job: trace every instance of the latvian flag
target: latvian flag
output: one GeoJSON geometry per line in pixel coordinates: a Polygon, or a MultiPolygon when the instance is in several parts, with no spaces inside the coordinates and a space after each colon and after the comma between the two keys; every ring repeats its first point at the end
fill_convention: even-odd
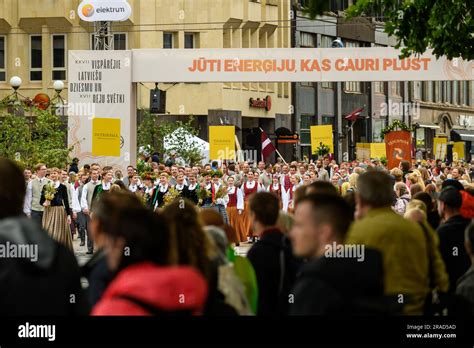
{"type": "Polygon", "coordinates": [[[357,119],[360,115],[364,109],[364,107],[362,107],[355,110],[349,114],[345,117],[346,120],[351,121],[353,122],[357,120],[357,119]]]}
{"type": "Polygon", "coordinates": [[[263,130],[262,129],[261,134],[262,150],[262,154],[263,158],[267,158],[268,157],[276,150],[274,146],[271,141],[263,130]]]}

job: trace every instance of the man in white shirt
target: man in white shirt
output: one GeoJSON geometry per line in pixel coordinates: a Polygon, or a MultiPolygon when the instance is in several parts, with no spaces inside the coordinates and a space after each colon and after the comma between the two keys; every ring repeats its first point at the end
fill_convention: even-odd
{"type": "Polygon", "coordinates": [[[42,220],[43,216],[44,208],[40,203],[41,193],[44,187],[50,180],[45,177],[47,168],[45,164],[41,163],[35,166],[36,174],[36,178],[30,181],[27,187],[24,208],[24,212],[27,216],[32,218],[40,226],[42,226],[42,220]]]}
{"type": "Polygon", "coordinates": [[[86,184],[83,187],[82,193],[80,201],[81,209],[85,219],[85,223],[87,232],[87,243],[88,253],[91,254],[93,253],[93,243],[90,232],[90,208],[92,204],[92,200],[94,191],[96,186],[100,185],[99,177],[99,173],[97,169],[91,170],[91,180],[86,184]]]}

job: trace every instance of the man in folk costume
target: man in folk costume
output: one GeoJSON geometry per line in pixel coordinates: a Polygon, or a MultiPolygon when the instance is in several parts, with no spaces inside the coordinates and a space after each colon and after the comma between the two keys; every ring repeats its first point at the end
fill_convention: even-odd
{"type": "Polygon", "coordinates": [[[154,184],[154,179],[151,173],[147,173],[142,176],[145,203],[146,207],[151,210],[154,210],[156,203],[155,198],[156,200],[156,195],[155,195],[157,188],[154,184]]]}
{"type": "Polygon", "coordinates": [[[228,193],[229,201],[226,208],[229,221],[229,225],[233,227],[236,232],[240,242],[243,242],[247,240],[247,234],[244,225],[244,221],[242,213],[244,209],[244,199],[242,190],[234,185],[235,181],[234,177],[230,176],[227,180],[227,189],[228,193]]]}
{"type": "Polygon", "coordinates": [[[135,174],[131,177],[130,184],[128,187],[129,191],[133,193],[135,193],[140,190],[140,178],[138,174],[135,174]]]}
{"type": "Polygon", "coordinates": [[[188,196],[188,187],[185,183],[185,179],[183,174],[178,174],[176,178],[176,185],[174,186],[175,190],[179,192],[180,196],[184,198],[188,196]]]}
{"type": "Polygon", "coordinates": [[[249,171],[246,177],[246,181],[243,185],[244,201],[244,210],[243,214],[244,218],[244,226],[249,242],[253,242],[254,241],[253,237],[253,233],[251,225],[251,221],[249,216],[248,205],[249,199],[252,194],[258,192],[258,184],[255,180],[256,173],[249,171]]]}
{"type": "Polygon", "coordinates": [[[285,163],[282,167],[282,173],[280,177],[280,183],[286,192],[290,189],[291,185],[291,183],[289,171],[289,166],[286,164],[285,163]]]}
{"type": "Polygon", "coordinates": [[[199,188],[199,184],[197,183],[197,179],[195,174],[193,173],[189,173],[187,179],[188,177],[188,185],[186,193],[186,198],[190,199],[192,201],[197,205],[199,200],[197,195],[197,191],[199,188]]]}
{"type": "Polygon", "coordinates": [[[164,206],[164,198],[167,193],[168,193],[170,186],[168,181],[169,177],[167,173],[161,173],[159,179],[159,183],[155,194],[156,198],[154,199],[156,203],[155,205],[155,209],[160,208],[164,206]]]}
{"type": "Polygon", "coordinates": [[[207,207],[211,207],[213,202],[212,197],[212,180],[211,175],[212,174],[208,173],[204,175],[204,181],[201,186],[203,190],[204,189],[208,192],[208,196],[202,201],[201,206],[205,208],[207,207]]]}
{"type": "Polygon", "coordinates": [[[261,186],[265,188],[265,189],[267,192],[269,188],[272,183],[272,166],[271,164],[267,164],[266,163],[265,168],[262,172],[259,177],[259,182],[261,186]]]}
{"type": "Polygon", "coordinates": [[[27,216],[30,217],[41,227],[43,218],[44,208],[40,203],[41,195],[43,188],[50,180],[45,177],[46,175],[47,168],[45,164],[41,163],[35,166],[36,178],[30,181],[28,184],[26,192],[26,197],[24,207],[24,211],[27,216]]]}
{"type": "MultiPolygon", "coordinates": [[[[227,217],[226,207],[229,201],[229,198],[227,194],[227,190],[220,181],[220,173],[214,173],[212,177],[211,195],[214,209],[217,210],[222,217],[225,224],[227,225],[229,224],[228,215],[227,217]],[[220,190],[221,188],[226,191],[220,195],[220,190]]],[[[222,193],[222,189],[221,192],[222,193]]]]}
{"type": "Polygon", "coordinates": [[[94,204],[100,197],[104,192],[108,192],[110,190],[112,183],[113,175],[112,171],[112,167],[104,167],[102,175],[102,182],[98,185],[95,187],[92,198],[92,210],[94,206],[94,204]]]}
{"type": "Polygon", "coordinates": [[[73,188],[73,212],[76,212],[76,217],[79,237],[81,241],[79,246],[85,246],[85,236],[87,225],[87,217],[83,212],[81,203],[85,185],[87,184],[88,176],[87,174],[80,174],[79,180],[74,183],[73,188]]]}
{"type": "Polygon", "coordinates": [[[90,221],[90,216],[92,204],[93,196],[96,187],[100,184],[99,177],[99,171],[96,169],[92,169],[91,174],[90,181],[86,184],[85,184],[83,188],[80,203],[81,201],[81,208],[86,220],[87,238],[87,244],[88,254],[93,254],[94,249],[94,245],[91,234],[90,221]]]}

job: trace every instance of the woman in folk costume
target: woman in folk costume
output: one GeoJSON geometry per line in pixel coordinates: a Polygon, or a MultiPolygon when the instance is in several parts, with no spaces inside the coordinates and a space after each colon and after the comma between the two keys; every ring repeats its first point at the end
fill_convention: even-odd
{"type": "Polygon", "coordinates": [[[190,199],[193,202],[197,205],[199,200],[197,194],[197,190],[199,189],[199,185],[197,182],[196,176],[193,172],[188,175],[188,182],[189,184],[187,188],[186,194],[186,198],[190,199]]]}
{"type": "Polygon", "coordinates": [[[213,203],[212,194],[212,187],[213,185],[211,175],[210,173],[205,173],[207,174],[203,174],[202,182],[200,184],[200,189],[207,191],[207,197],[203,199],[201,203],[200,204],[203,208],[207,208],[211,207],[213,203]]]}
{"type": "Polygon", "coordinates": [[[227,181],[228,193],[229,201],[227,205],[227,213],[229,221],[229,225],[235,229],[237,235],[240,242],[243,242],[247,240],[247,237],[244,222],[244,218],[242,213],[244,209],[244,199],[243,195],[242,190],[234,185],[235,181],[234,177],[228,177],[227,181]]]}
{"type": "Polygon", "coordinates": [[[259,191],[257,182],[255,179],[256,173],[252,171],[249,171],[246,176],[246,181],[242,186],[242,190],[244,194],[244,210],[243,212],[244,230],[248,238],[248,241],[251,242],[253,241],[253,232],[251,227],[251,223],[248,206],[249,199],[252,194],[259,191]]]}
{"type": "Polygon", "coordinates": [[[300,178],[299,176],[295,174],[290,177],[290,181],[291,185],[289,189],[283,191],[286,191],[283,197],[283,211],[287,213],[292,214],[294,210],[294,202],[295,192],[300,185],[300,178]]]}
{"type": "Polygon", "coordinates": [[[221,173],[214,172],[212,178],[212,186],[211,190],[212,204],[213,208],[220,214],[225,224],[227,225],[229,224],[228,215],[227,217],[226,207],[229,201],[229,198],[227,193],[227,189],[224,184],[220,182],[221,173]]]}
{"type": "Polygon", "coordinates": [[[169,189],[168,177],[169,177],[167,173],[161,173],[159,179],[159,185],[157,186],[154,201],[156,202],[155,207],[156,208],[160,208],[164,206],[164,196],[168,193],[169,189]]]}
{"type": "Polygon", "coordinates": [[[284,208],[283,207],[283,203],[284,199],[283,198],[286,192],[285,193],[284,187],[280,184],[280,180],[279,176],[275,175],[274,175],[272,179],[272,183],[269,187],[269,192],[273,193],[278,197],[280,209],[284,208]]]}
{"type": "Polygon", "coordinates": [[[52,181],[43,187],[40,200],[40,204],[45,207],[42,223],[43,229],[47,231],[50,236],[73,251],[73,247],[71,233],[69,226],[71,222],[71,217],[72,211],[69,202],[66,186],[60,183],[59,178],[61,171],[56,168],[52,168],[50,174],[50,178],[52,181]]]}

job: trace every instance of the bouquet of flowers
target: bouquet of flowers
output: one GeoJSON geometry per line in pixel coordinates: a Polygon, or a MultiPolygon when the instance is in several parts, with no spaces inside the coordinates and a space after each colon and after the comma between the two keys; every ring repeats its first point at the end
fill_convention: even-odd
{"type": "Polygon", "coordinates": [[[57,190],[52,182],[48,182],[45,186],[44,188],[45,192],[44,195],[46,200],[48,201],[52,201],[54,198],[57,192],[57,190]]]}
{"type": "Polygon", "coordinates": [[[201,205],[205,199],[209,198],[211,196],[211,192],[210,191],[206,189],[205,185],[198,185],[200,186],[196,189],[196,193],[198,200],[198,204],[201,205]]]}
{"type": "Polygon", "coordinates": [[[217,200],[220,199],[224,198],[228,193],[228,189],[227,186],[223,185],[221,185],[215,194],[214,200],[213,203],[216,203],[217,200]]]}
{"type": "Polygon", "coordinates": [[[180,192],[173,187],[171,187],[167,190],[169,191],[164,195],[163,200],[164,198],[164,206],[165,206],[171,203],[180,196],[180,192]]]}
{"type": "Polygon", "coordinates": [[[330,147],[326,145],[321,142],[317,148],[316,147],[315,154],[319,156],[324,156],[330,153],[330,147]]]}

